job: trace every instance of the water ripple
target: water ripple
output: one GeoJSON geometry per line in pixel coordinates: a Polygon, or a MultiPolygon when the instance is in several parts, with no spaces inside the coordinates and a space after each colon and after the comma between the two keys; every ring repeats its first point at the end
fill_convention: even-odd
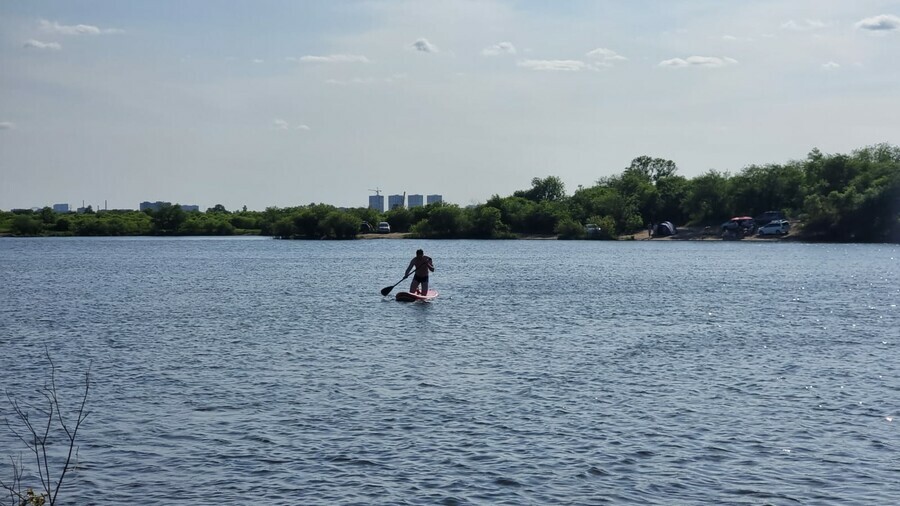
{"type": "MultiPolygon", "coordinates": [[[[897,246],[746,244],[516,242],[422,241],[438,262],[434,284],[443,294],[432,304],[401,304],[376,293],[419,246],[408,241],[333,243],[250,240],[97,240],[0,241],[0,343],[3,386],[17,397],[31,394],[43,378],[31,373],[48,345],[69,396],[88,362],[93,361],[92,413],[80,436],[79,462],[65,491],[70,504],[92,504],[113,493],[119,502],[140,504],[268,502],[274,504],[887,504],[900,495],[896,412],[900,286],[897,246]],[[765,268],[768,277],[747,271],[748,262],[765,268]]],[[[16,443],[0,432],[0,449],[16,443]]]]}

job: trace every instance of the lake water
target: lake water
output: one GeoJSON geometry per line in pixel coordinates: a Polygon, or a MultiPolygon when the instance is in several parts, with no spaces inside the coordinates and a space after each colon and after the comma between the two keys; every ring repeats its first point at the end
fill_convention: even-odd
{"type": "MultiPolygon", "coordinates": [[[[79,434],[79,461],[62,492],[66,504],[624,504],[892,504],[900,495],[900,245],[819,245],[758,242],[628,242],[364,240],[345,242],[280,241],[258,238],[5,238],[0,243],[0,381],[16,399],[38,401],[34,390],[45,381],[45,345],[56,365],[64,402],[70,410],[79,397],[78,380],[92,361],[89,415],[79,434]],[[403,304],[380,296],[379,290],[398,281],[419,246],[435,259],[432,286],[442,294],[434,303],[403,304]]],[[[25,449],[0,426],[0,479],[11,476],[7,457],[25,449]]],[[[10,417],[9,403],[0,402],[0,415],[10,417]]]]}

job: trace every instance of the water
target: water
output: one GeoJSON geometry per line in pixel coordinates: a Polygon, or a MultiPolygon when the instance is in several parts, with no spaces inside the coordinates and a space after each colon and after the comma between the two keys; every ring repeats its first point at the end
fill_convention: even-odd
{"type": "MultiPolygon", "coordinates": [[[[307,242],[260,239],[127,238],[17,239],[0,239],[0,381],[14,397],[36,401],[35,388],[44,383],[45,345],[56,365],[67,413],[78,399],[78,378],[92,361],[89,416],[79,433],[79,463],[62,492],[66,504],[532,504],[888,504],[900,497],[900,309],[900,248],[896,245],[824,245],[718,242],[406,241],[307,242]],[[418,246],[436,259],[431,286],[442,293],[433,304],[402,304],[379,296],[379,290],[398,281],[418,246]]],[[[8,456],[25,450],[7,431],[0,429],[0,478],[9,478],[8,456]]],[[[10,418],[9,404],[0,402],[0,415],[10,418]]]]}

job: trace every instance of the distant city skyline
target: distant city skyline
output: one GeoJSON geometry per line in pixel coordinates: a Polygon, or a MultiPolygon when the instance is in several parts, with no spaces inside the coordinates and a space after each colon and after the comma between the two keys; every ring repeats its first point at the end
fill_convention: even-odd
{"type": "Polygon", "coordinates": [[[620,172],[642,154],[675,161],[682,176],[695,177],[712,170],[734,174],[751,164],[783,163],[804,158],[815,147],[826,153],[845,153],[880,141],[900,145],[900,65],[900,3],[896,0],[819,0],[716,2],[702,0],[611,2],[503,0],[425,2],[403,1],[260,1],[123,2],[115,0],[32,0],[0,3],[0,209],[28,208],[62,202],[109,202],[109,208],[131,208],[149,196],[255,210],[320,202],[357,208],[370,188],[434,188],[462,207],[529,188],[533,177],[558,176],[568,193],[620,172]]]}

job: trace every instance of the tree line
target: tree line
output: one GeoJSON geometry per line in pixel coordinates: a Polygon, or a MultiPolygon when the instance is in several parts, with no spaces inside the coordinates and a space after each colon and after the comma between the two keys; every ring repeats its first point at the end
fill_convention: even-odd
{"type": "Polygon", "coordinates": [[[667,220],[677,225],[717,226],[735,215],[755,216],[767,211],[779,211],[801,222],[803,234],[811,240],[843,242],[900,242],[900,148],[886,143],[860,148],[848,154],[825,154],[814,148],[805,159],[779,164],[751,165],[734,174],[712,170],[691,179],[680,175],[674,161],[646,156],[635,158],[620,174],[600,178],[590,187],[579,186],[570,196],[560,178],[553,176],[532,178],[531,187],[504,197],[495,194],[483,204],[463,208],[452,203],[437,203],[410,209],[398,208],[383,212],[361,207],[346,209],[324,204],[279,208],[274,206],[262,211],[229,211],[219,204],[202,212],[185,212],[178,204],[155,211],[106,211],[58,214],[49,209],[0,212],[0,232],[16,235],[68,235],[91,236],[138,235],[215,235],[256,234],[288,239],[352,239],[364,231],[363,223],[389,222],[393,231],[428,238],[511,238],[527,235],[554,235],[562,239],[584,238],[586,223],[598,224],[602,233],[595,237],[611,239],[645,229],[649,224],[667,220]]]}

